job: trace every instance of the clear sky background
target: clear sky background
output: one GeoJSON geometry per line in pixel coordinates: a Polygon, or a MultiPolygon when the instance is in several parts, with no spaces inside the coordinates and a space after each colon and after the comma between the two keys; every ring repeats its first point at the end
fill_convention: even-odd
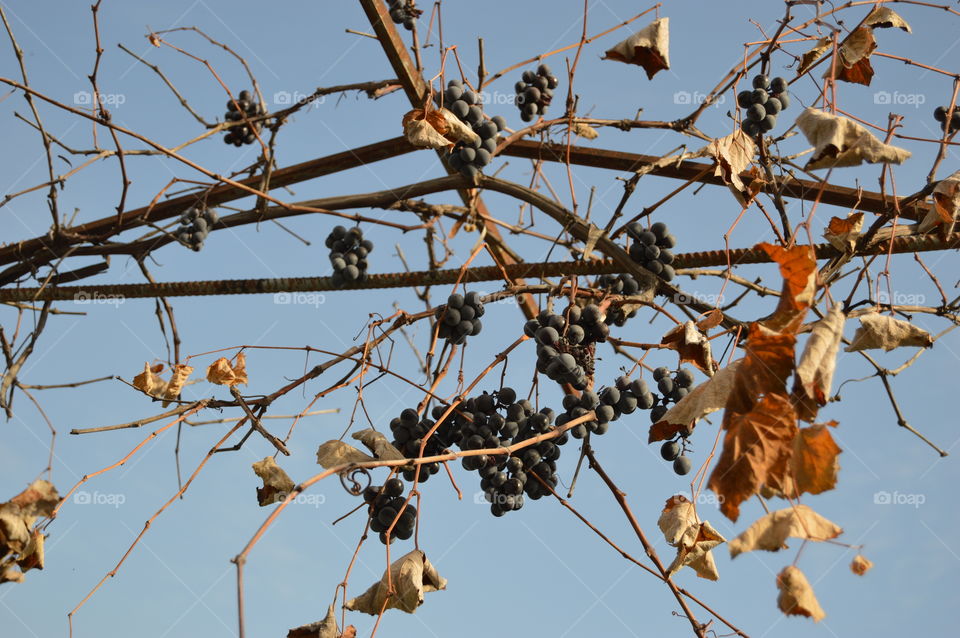
{"type": "MultiPolygon", "coordinates": [[[[954,633],[960,547],[956,539],[958,466],[898,426],[878,379],[843,385],[842,402],[829,405],[820,416],[840,422],[834,436],[843,450],[838,490],[803,500],[846,530],[839,540],[860,545],[877,566],[862,579],[847,568],[856,551],[830,543],[806,547],[799,560],[828,616],[821,622],[783,617],[776,607],[775,574],[796,559],[799,542],[780,553],[750,553],[731,561],[724,545],[714,551],[722,579],[713,584],[684,569],[675,579],[755,638],[939,635],[954,633]],[[880,491],[914,504],[877,504],[880,491]]],[[[497,520],[477,501],[478,476],[454,467],[462,502],[442,474],[424,485],[420,545],[450,584],[413,615],[388,612],[378,632],[396,636],[682,636],[690,633],[665,585],[624,560],[556,502],[545,498],[497,520]]],[[[394,76],[376,41],[344,31],[370,29],[357,3],[291,1],[275,4],[180,0],[158,3],[105,1],[101,9],[101,92],[113,97],[113,120],[171,147],[203,132],[155,75],[116,47],[121,42],[164,71],[206,119],[222,118],[226,96],[202,65],[144,39],[149,30],[197,25],[247,58],[266,96],[394,76]]],[[[230,562],[270,512],[256,504],[257,478],[249,466],[274,450],[255,436],[239,452],[215,455],[186,494],[160,517],[120,570],[75,616],[76,637],[236,636],[235,572],[230,562]]],[[[48,531],[47,568],[29,573],[25,584],[0,586],[0,636],[12,638],[66,636],[68,613],[116,563],[150,516],[177,490],[173,428],[146,445],[126,464],[83,485],[91,503],[68,502],[48,531]]],[[[641,69],[599,59],[629,28],[601,38],[584,48],[575,87],[583,112],[598,117],[672,119],[692,110],[677,96],[704,94],[743,56],[743,43],[761,38],[751,16],[770,35],[783,11],[780,2],[667,2],[661,14],[670,17],[672,68],[649,81],[641,69]]],[[[324,481],[308,492],[313,498],[288,508],[251,554],[246,573],[247,636],[283,636],[288,629],[323,617],[364,525],[359,513],[332,527],[332,522],[359,503],[334,481],[324,481]]],[[[185,354],[248,344],[346,349],[364,334],[368,314],[423,309],[408,290],[324,293],[312,304],[277,304],[271,295],[173,299],[185,354]]],[[[58,308],[87,311],[87,316],[53,316],[20,377],[25,384],[61,383],[114,374],[129,379],[147,362],[168,358],[150,299],[58,308]]],[[[200,254],[172,244],[153,254],[152,271],[162,281],[235,277],[327,275],[329,270],[323,239],[335,222],[326,216],[303,216],[284,220],[309,246],[271,223],[212,234],[200,254]]],[[[62,494],[84,475],[116,462],[157,426],[77,437],[69,429],[114,424],[156,414],[161,408],[118,381],[40,393],[38,398],[58,431],[53,479],[62,494]]],[[[488,71],[577,41],[582,27],[580,2],[444,3],[444,42],[455,44],[469,73],[477,68],[476,37],[485,37],[488,71]]],[[[89,3],[4,2],[35,89],[68,103],[88,88],[94,53],[89,3]]],[[[281,132],[277,162],[284,166],[396,136],[409,103],[400,91],[374,102],[351,94],[304,110],[281,132]]],[[[638,413],[617,422],[594,446],[665,561],[673,555],[655,525],[665,499],[690,488],[646,442],[648,417],[638,413]]],[[[919,137],[939,136],[932,108],[950,102],[951,78],[875,56],[873,87],[839,84],[840,107],[880,124],[891,109],[906,116],[903,133],[919,137]],[[882,104],[881,90],[900,103],[882,104]]],[[[894,382],[909,422],[949,451],[960,441],[951,390],[955,385],[960,337],[949,333],[894,382]]],[[[273,194],[291,201],[389,188],[444,174],[434,153],[424,151],[296,185],[273,194]]],[[[717,248],[740,209],[726,189],[709,186],[686,191],[656,213],[679,236],[679,251],[717,248]]],[[[18,493],[46,464],[50,434],[38,413],[22,395],[0,438],[0,498],[18,493]]],[[[956,71],[958,21],[942,11],[897,4],[915,32],[879,31],[880,50],[956,71]]],[[[35,132],[13,116],[29,112],[20,95],[0,101],[0,185],[5,195],[46,180],[45,160],[35,132]]],[[[316,474],[315,448],[344,432],[356,394],[347,388],[316,404],[342,412],[303,419],[289,443],[294,455],[279,462],[295,481],[316,474]]],[[[71,179],[60,195],[61,210],[83,222],[111,215],[119,199],[117,160],[107,160],[71,179]]],[[[580,476],[572,503],[628,552],[644,555],[607,488],[588,470],[580,476]]],[[[489,307],[484,332],[468,344],[464,376],[471,379],[522,331],[522,317],[512,302],[489,307]]],[[[250,394],[269,393],[321,360],[296,351],[249,352],[250,394]]],[[[130,157],[129,209],[150,201],[172,178],[203,179],[171,159],[130,157]]],[[[0,210],[0,241],[9,242],[44,234],[50,222],[42,192],[12,201],[0,210]]],[[[427,264],[420,237],[365,224],[377,246],[370,260],[372,272],[401,271],[397,243],[417,270],[427,264]]],[[[660,130],[604,131],[590,145],[659,155],[702,142],[660,130]]],[[[606,222],[623,192],[617,173],[576,166],[574,182],[581,205],[596,186],[592,216],[606,222]]],[[[385,378],[367,390],[367,411],[378,429],[420,398],[413,387],[385,378]]],[[[233,148],[214,138],[186,150],[187,157],[223,174],[255,162],[256,147],[233,148]]],[[[237,62],[189,32],[169,40],[211,62],[234,93],[250,86],[237,62]]],[[[893,292],[935,305],[937,292],[910,255],[894,259],[893,292]]],[[[185,428],[180,441],[180,467],[187,476],[228,426],[220,424],[185,428]]],[[[91,125],[44,105],[40,109],[49,131],[72,148],[91,148],[91,125]]],[[[897,194],[921,189],[936,146],[901,141],[915,156],[895,172],[897,194]]],[[[588,31],[596,34],[649,6],[623,0],[591,0],[588,31]]],[[[357,595],[384,572],[384,548],[374,539],[363,547],[349,582],[357,595]]],[[[698,512],[730,539],[763,513],[756,499],[745,505],[740,522],[730,525],[705,491],[698,512]]],[[[296,413],[345,370],[338,367],[274,404],[274,414],[296,413]]],[[[534,345],[526,342],[509,361],[507,381],[526,394],[533,373],[534,345]]],[[[626,211],[634,214],[678,186],[678,182],[645,176],[626,211]]],[[[771,236],[755,207],[731,234],[730,245],[744,248],[771,236]]],[[[637,341],[657,340],[669,325],[643,313],[614,334],[637,341]]],[[[519,69],[493,85],[488,114],[503,114],[513,128],[521,124],[514,106],[497,102],[511,94],[519,69]]],[[[719,137],[732,131],[732,95],[698,122],[704,132],[719,137]]],[[[958,263],[953,254],[924,255],[953,299],[958,263]]],[[[134,261],[114,256],[109,271],[88,283],[142,281],[134,261]]],[[[834,170],[833,182],[876,190],[879,168],[834,170]]],[[[812,81],[793,85],[794,104],[780,119],[778,133],[817,96],[812,81]]],[[[835,385],[873,372],[859,356],[841,354],[835,385]]],[[[700,425],[693,440],[696,466],[708,455],[720,418],[700,425]]],[[[528,184],[531,164],[513,158],[493,163],[501,177],[528,184]]],[[[598,367],[597,383],[610,383],[628,362],[607,349],[598,367]]],[[[410,347],[397,338],[392,357],[397,371],[419,379],[410,347]]],[[[770,312],[772,299],[741,303],[731,314],[749,320],[770,312]]],[[[517,203],[488,193],[487,204],[502,219],[517,220],[517,203]]],[[[529,262],[544,259],[547,243],[517,239],[514,245],[529,262]]],[[[704,297],[720,293],[720,280],[680,281],[685,289],[704,297]]],[[[200,382],[185,389],[185,398],[226,397],[225,389],[200,382]]],[[[562,166],[545,169],[565,205],[571,198],[562,166]]],[[[779,288],[775,267],[757,266],[737,271],[779,288]]],[[[578,447],[568,444],[558,465],[565,484],[572,476],[578,447]]],[[[0,75],[20,77],[6,40],[0,46],[0,75]]],[[[817,231],[843,210],[820,205],[813,225],[817,231]]],[[[462,233],[451,243],[465,259],[477,237],[462,233]]],[[[777,53],[773,71],[792,78],[791,57],[777,53]]],[[[912,356],[911,350],[878,357],[892,369],[912,356]]],[[[937,334],[946,324],[919,314],[914,323],[937,334]]],[[[796,136],[781,144],[783,154],[803,151],[806,140],[796,136]]],[[[371,634],[373,618],[350,613],[361,635],[371,634]]],[[[437,46],[424,51],[431,75],[439,66],[437,46]]],[[[941,167],[941,177],[960,168],[952,150],[941,167]]],[[[862,6],[842,15],[849,28],[868,10],[862,6]]],[[[420,325],[410,333],[422,352],[429,336],[420,325]]],[[[559,232],[545,215],[537,213],[538,231],[559,232]]],[[[794,221],[809,212],[809,204],[790,202],[794,221]]],[[[559,405],[559,392],[542,391],[540,404],[559,405]]],[[[359,211],[406,223],[403,213],[359,211]]],[[[16,313],[3,307],[0,322],[11,327],[16,313]]],[[[456,204],[455,194],[439,194],[428,201],[456,204]]],[[[676,360],[663,354],[647,360],[672,367],[676,360]]],[[[798,6],[794,14],[806,21],[813,7],[798,6]]],[[[558,55],[549,61],[558,72],[565,65],[558,55]]],[[[488,293],[498,287],[492,282],[473,288],[488,293]]],[[[478,388],[494,389],[497,373],[478,388]]],[[[213,357],[192,360],[201,371],[213,357]]]]}

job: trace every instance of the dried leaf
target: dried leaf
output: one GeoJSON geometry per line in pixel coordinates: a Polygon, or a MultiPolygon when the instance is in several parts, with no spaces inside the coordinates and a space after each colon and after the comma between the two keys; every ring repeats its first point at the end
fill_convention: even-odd
{"type": "Polygon", "coordinates": [[[445,589],[448,581],[441,577],[421,550],[413,550],[393,563],[389,570],[395,592],[387,601],[388,585],[388,576],[385,572],[383,577],[360,596],[347,601],[346,609],[359,611],[373,615],[380,614],[386,601],[386,609],[395,608],[411,614],[424,602],[424,594],[445,589]]]}
{"type": "Polygon", "coordinates": [[[368,448],[378,460],[398,460],[406,458],[397,448],[393,446],[383,434],[373,429],[365,429],[352,434],[352,438],[358,440],[368,448]]]}
{"type": "Polygon", "coordinates": [[[775,332],[758,323],[750,323],[747,340],[744,346],[746,354],[741,361],[735,381],[726,406],[728,413],[743,414],[750,412],[762,396],[768,394],[786,394],[786,381],[794,370],[794,351],[795,339],[794,335],[775,332]]]}
{"type": "Polygon", "coordinates": [[[587,239],[585,242],[583,250],[582,259],[585,260],[589,259],[595,248],[597,242],[604,234],[604,230],[592,223],[588,224],[587,239]]]}
{"type": "Polygon", "coordinates": [[[374,457],[368,455],[356,448],[340,440],[331,440],[320,445],[317,454],[317,462],[325,469],[347,464],[374,461],[374,457]]]}
{"type": "Polygon", "coordinates": [[[725,433],[722,453],[709,479],[709,487],[722,498],[720,508],[722,513],[733,521],[738,519],[740,505],[758,491],[761,485],[771,482],[779,485],[786,470],[797,428],[795,411],[788,398],[780,394],[766,394],[748,414],[731,413],[729,409],[725,417],[725,433]]]}
{"type": "Polygon", "coordinates": [[[0,504],[0,582],[23,582],[25,578],[24,573],[31,569],[43,569],[45,560],[44,551],[45,535],[39,530],[32,529],[38,517],[51,517],[54,509],[60,501],[60,497],[52,484],[44,480],[36,480],[28,488],[5,503],[0,504]]]}
{"type": "Polygon", "coordinates": [[[697,327],[702,331],[706,332],[711,329],[718,326],[723,322],[724,318],[722,311],[717,308],[716,307],[698,319],[696,323],[697,327]]]}
{"type": "Polygon", "coordinates": [[[832,217],[823,235],[834,247],[843,252],[848,253],[853,251],[860,236],[863,224],[864,215],[861,211],[848,214],[847,218],[832,217]]]}
{"type": "Polygon", "coordinates": [[[53,484],[45,480],[39,479],[31,483],[29,487],[11,499],[10,503],[17,506],[25,516],[34,517],[47,517],[52,516],[54,510],[61,500],[53,484]]]}
{"type": "Polygon", "coordinates": [[[830,114],[811,107],[806,109],[797,119],[796,123],[807,139],[815,148],[812,156],[806,165],[806,169],[812,169],[857,166],[864,162],[873,163],[889,163],[900,164],[910,157],[911,153],[904,149],[882,143],[862,126],[846,118],[830,114]]]}
{"type": "Polygon", "coordinates": [[[288,494],[292,492],[295,485],[283,469],[278,466],[271,455],[261,460],[252,464],[253,470],[263,481],[263,487],[257,487],[257,497],[260,507],[284,500],[288,494]]]}
{"type": "Polygon", "coordinates": [[[787,548],[785,541],[790,537],[819,542],[835,538],[842,533],[842,529],[807,506],[800,504],[772,512],[760,518],[742,533],[728,543],[732,559],[743,553],[757,550],[776,551],[787,548]]]}
{"type": "MultiPolygon", "coordinates": [[[[194,368],[184,364],[175,364],[171,373],[171,379],[167,383],[162,395],[165,399],[174,400],[179,398],[182,389],[194,368]]],[[[166,407],[171,401],[164,401],[162,405],[166,407]]]]}
{"type": "Polygon", "coordinates": [[[668,543],[677,549],[677,555],[667,571],[671,576],[684,566],[688,566],[695,570],[698,576],[712,580],[718,580],[719,576],[713,557],[709,551],[726,540],[706,521],[701,523],[697,519],[693,505],[682,496],[678,495],[669,499],[658,521],[658,525],[663,532],[668,543]]]}
{"type": "Polygon", "coordinates": [[[835,421],[829,424],[818,424],[800,429],[794,441],[794,448],[790,463],[789,479],[781,489],[781,493],[795,499],[802,493],[818,494],[835,488],[839,470],[838,456],[842,451],[837,445],[826,425],[836,426],[835,421]]]}
{"type": "Polygon", "coordinates": [[[860,315],[859,320],[861,325],[854,335],[851,345],[847,346],[845,352],[853,352],[865,350],[883,348],[886,352],[902,346],[930,347],[933,342],[931,335],[926,331],[907,322],[887,315],[883,315],[877,312],[860,315]]]}
{"type": "Polygon", "coordinates": [[[890,28],[894,27],[899,28],[908,33],[911,33],[911,28],[907,22],[898,14],[893,10],[883,6],[875,6],[864,21],[864,25],[875,28],[890,28]]]}
{"type": "Polygon", "coordinates": [[[670,68],[669,59],[669,18],[664,17],[656,20],[640,31],[606,51],[604,59],[608,59],[642,66],[650,80],[660,70],[670,68]]]}
{"type": "Polygon", "coordinates": [[[25,579],[25,575],[12,564],[10,563],[6,563],[4,564],[0,564],[0,583],[9,582],[22,583],[25,579]]]}
{"type": "Polygon", "coordinates": [[[593,140],[599,137],[598,131],[594,128],[582,122],[576,122],[571,126],[571,131],[576,135],[585,139],[593,140]]]}
{"type": "Polygon", "coordinates": [[[797,245],[787,249],[767,243],[761,243],[756,246],[761,249],[775,262],[780,266],[780,273],[784,281],[779,303],[774,315],[762,322],[765,327],[793,334],[798,330],[814,297],[816,289],[817,266],[812,247],[804,245],[797,245]]]}
{"type": "Polygon", "coordinates": [[[439,112],[442,116],[446,125],[446,130],[445,137],[452,142],[461,141],[468,144],[476,143],[480,143],[480,137],[469,125],[465,123],[450,111],[445,108],[440,108],[439,112]]]}
{"type": "Polygon", "coordinates": [[[231,386],[239,384],[247,384],[248,380],[245,365],[245,355],[242,351],[236,355],[236,363],[232,366],[228,359],[222,357],[213,362],[207,369],[206,377],[207,381],[215,384],[231,386]]]}
{"type": "Polygon", "coordinates": [[[402,119],[404,134],[408,141],[414,146],[423,148],[444,149],[451,146],[451,142],[445,137],[447,130],[447,119],[436,110],[413,109],[405,114],[402,119]]]}
{"type": "Polygon", "coordinates": [[[709,339],[696,325],[693,321],[688,321],[683,324],[674,327],[664,335],[660,344],[678,352],[680,356],[680,362],[689,361],[709,375],[713,374],[718,366],[712,357],[711,346],[709,339]]]}
{"type": "Polygon", "coordinates": [[[819,622],[826,615],[820,606],[808,581],[800,569],[792,565],[784,568],[777,577],[777,586],[780,592],[777,600],[778,608],[787,615],[800,615],[813,618],[815,622],[819,622]]]}
{"type": "Polygon", "coordinates": [[[934,206],[929,210],[924,218],[920,223],[918,230],[922,233],[926,232],[939,225],[952,223],[955,219],[960,208],[960,171],[956,171],[948,177],[937,183],[933,191],[933,200],[934,206]]]}
{"type": "Polygon", "coordinates": [[[751,137],[738,128],[731,134],[721,138],[714,139],[707,147],[707,154],[717,161],[713,174],[722,178],[724,183],[734,188],[736,192],[741,192],[747,189],[740,176],[750,165],[756,151],[756,146],[751,137]]]}
{"type": "Polygon", "coordinates": [[[832,38],[825,37],[818,40],[814,47],[802,55],[797,71],[798,76],[804,74],[832,45],[832,38]]]}
{"type": "Polygon", "coordinates": [[[824,318],[813,325],[812,331],[797,365],[794,386],[794,395],[799,399],[801,416],[808,421],[812,421],[818,409],[826,404],[830,394],[832,379],[836,365],[836,360],[842,338],[845,319],[841,304],[837,303],[830,310],[824,318]]]}
{"type": "Polygon", "coordinates": [[[326,616],[323,620],[288,630],[287,638],[340,638],[340,636],[333,605],[330,605],[326,616]]]}
{"type": "Polygon", "coordinates": [[[132,385],[136,388],[149,395],[155,397],[161,397],[166,385],[166,381],[159,377],[156,373],[162,370],[162,365],[152,367],[145,361],[143,372],[134,377],[132,385]]]}
{"type": "Polygon", "coordinates": [[[858,554],[851,563],[850,568],[853,573],[859,576],[864,575],[867,571],[873,567],[873,562],[862,555],[858,554]]]}
{"type": "Polygon", "coordinates": [[[710,379],[696,387],[668,410],[661,420],[650,427],[648,441],[650,443],[673,438],[680,431],[693,427],[697,421],[707,415],[724,407],[733,388],[739,366],[743,360],[738,360],[721,369],[710,379]]]}
{"type": "Polygon", "coordinates": [[[857,29],[849,35],[839,47],[839,54],[834,70],[829,64],[822,77],[827,78],[835,71],[836,79],[869,86],[874,74],[869,58],[877,46],[871,27],[862,26],[857,29]]]}
{"type": "Polygon", "coordinates": [[[24,551],[16,561],[22,572],[26,572],[31,569],[43,569],[45,556],[44,549],[45,535],[38,529],[31,530],[31,538],[24,551]]]}

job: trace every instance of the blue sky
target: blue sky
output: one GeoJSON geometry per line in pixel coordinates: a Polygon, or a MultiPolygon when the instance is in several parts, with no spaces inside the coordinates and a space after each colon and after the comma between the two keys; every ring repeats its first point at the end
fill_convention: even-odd
{"type": "MultiPolygon", "coordinates": [[[[820,623],[782,616],[776,608],[775,574],[794,560],[799,543],[780,553],[750,553],[731,561],[725,546],[714,550],[722,580],[708,583],[685,569],[675,579],[754,637],[940,635],[952,629],[960,551],[955,536],[957,466],[899,427],[878,379],[843,385],[842,398],[820,414],[839,423],[835,436],[843,451],[839,488],[803,501],[846,530],[839,540],[860,545],[877,567],[862,579],[846,568],[856,552],[837,545],[806,546],[799,560],[828,616],[820,623]],[[921,504],[877,504],[878,492],[896,494],[921,504]]],[[[413,615],[387,613],[380,635],[464,636],[511,635],[690,635],[666,586],[622,559],[554,500],[540,500],[497,520],[476,500],[478,477],[455,467],[462,502],[442,475],[424,485],[420,545],[450,584],[413,615]]],[[[269,101],[276,92],[308,93],[318,86],[394,77],[377,42],[344,30],[370,30],[357,3],[290,1],[276,8],[214,1],[108,2],[99,13],[104,50],[98,85],[113,101],[113,120],[171,147],[203,132],[155,75],[116,47],[120,42],[163,70],[207,120],[223,117],[225,94],[202,65],[146,41],[147,31],[194,25],[232,46],[248,60],[269,101]]],[[[235,575],[231,562],[269,512],[256,504],[253,464],[273,449],[256,436],[239,452],[215,455],[186,494],[160,517],[117,574],[75,615],[74,636],[236,635],[235,575]]],[[[173,428],[154,439],[124,465],[83,485],[91,503],[68,502],[49,530],[46,570],[29,572],[26,584],[0,587],[0,622],[4,638],[67,635],[66,615],[116,563],[147,520],[177,489],[173,428]]],[[[760,38],[751,16],[770,34],[782,12],[781,2],[671,3],[660,11],[671,18],[671,68],[649,81],[640,69],[599,59],[627,30],[602,37],[584,49],[576,81],[582,111],[596,117],[670,119],[690,111],[676,96],[706,93],[743,56],[743,43],[760,38]]],[[[324,481],[309,491],[313,498],[288,508],[251,554],[246,573],[247,632],[251,636],[277,635],[324,616],[364,524],[359,515],[331,524],[358,503],[335,482],[324,481]]],[[[271,296],[173,299],[185,354],[249,344],[347,349],[364,333],[368,314],[423,308],[409,291],[324,293],[308,304],[277,304],[271,296]]],[[[54,315],[20,378],[30,384],[58,383],[116,374],[129,379],[147,362],[167,358],[150,299],[60,308],[88,315],[54,315]]],[[[309,246],[272,224],[214,233],[199,254],[171,244],[153,255],[152,271],[159,281],[329,274],[323,239],[335,222],[319,215],[284,220],[309,246]]],[[[63,494],[81,477],[119,460],[156,427],[71,437],[69,429],[120,423],[158,413],[160,408],[118,381],[73,389],[41,391],[37,396],[58,431],[53,480],[63,494]]],[[[492,2],[444,5],[444,43],[456,44],[466,70],[477,69],[476,37],[483,36],[488,71],[577,41],[582,27],[580,2],[492,2]]],[[[4,3],[35,89],[69,103],[88,87],[94,56],[88,3],[4,3]]],[[[400,91],[376,101],[349,94],[301,111],[281,133],[277,160],[281,167],[396,136],[409,105],[400,91]]],[[[646,413],[620,420],[594,445],[664,560],[673,555],[655,525],[665,499],[689,488],[646,442],[646,413]]],[[[839,85],[840,106],[873,122],[884,123],[888,110],[878,92],[892,95],[908,136],[937,137],[932,107],[949,102],[952,79],[875,56],[873,86],[839,85]]],[[[960,341],[950,332],[893,383],[908,420],[946,450],[960,442],[954,409],[945,393],[956,372],[960,341]]],[[[290,201],[379,190],[442,175],[435,153],[425,151],[296,185],[274,194],[290,201]]],[[[655,215],[673,228],[682,251],[717,248],[740,209],[725,188],[687,189],[655,215]]],[[[0,498],[18,493],[46,464],[50,435],[39,414],[22,395],[0,441],[0,498]]],[[[879,31],[880,50],[956,71],[956,20],[940,11],[897,4],[915,32],[879,31]]],[[[0,101],[4,140],[0,171],[4,194],[45,181],[45,160],[35,132],[12,115],[29,112],[20,95],[0,101]]],[[[280,465],[297,481],[316,474],[315,448],[346,429],[356,394],[347,388],[314,406],[342,412],[303,419],[280,465]]],[[[120,196],[116,159],[86,169],[60,192],[61,210],[84,222],[110,215],[120,196]]],[[[572,504],[633,556],[643,552],[607,489],[591,471],[582,473],[572,504]]],[[[513,303],[490,306],[482,333],[467,349],[464,377],[470,379],[521,333],[523,319],[513,303]]],[[[320,360],[295,351],[258,350],[249,353],[250,395],[270,392],[320,360]]],[[[170,159],[130,157],[130,208],[146,203],[173,178],[200,179],[198,174],[170,159]]],[[[43,193],[15,199],[0,210],[0,242],[43,235],[49,224],[43,193]]],[[[377,244],[370,263],[374,273],[403,270],[394,245],[400,245],[414,269],[425,267],[422,238],[367,224],[365,231],[377,244]]],[[[589,145],[659,155],[701,141],[658,130],[605,131],[589,145]]],[[[574,183],[581,204],[596,186],[592,216],[606,221],[623,193],[616,173],[577,166],[574,183]]],[[[386,378],[366,390],[368,413],[379,428],[420,398],[410,386],[386,378]]],[[[223,174],[256,161],[255,146],[234,149],[213,138],[184,151],[188,158],[223,174]]],[[[169,41],[208,60],[235,93],[250,86],[241,67],[191,33],[177,33],[169,41]]],[[[185,428],[180,439],[180,466],[187,477],[227,427],[220,424],[185,428]]],[[[936,303],[937,292],[910,255],[894,259],[893,291],[936,303]]],[[[936,147],[900,140],[915,156],[894,172],[899,195],[922,188],[936,147]]],[[[72,148],[91,148],[91,125],[44,105],[40,110],[48,130],[72,148]]],[[[591,1],[588,33],[600,32],[648,7],[632,1],[591,1]]],[[[349,582],[357,595],[383,573],[384,549],[376,540],[364,546],[349,582]]],[[[763,512],[752,500],[735,526],[722,517],[706,491],[698,512],[731,539],[763,512]]],[[[337,368],[274,404],[274,414],[296,413],[345,369],[337,368]]],[[[510,358],[506,378],[524,394],[530,388],[535,346],[526,342],[510,358]]],[[[747,247],[771,235],[755,207],[731,233],[731,246],[747,247]]],[[[678,186],[673,180],[645,177],[626,210],[633,214],[678,186]]],[[[658,340],[669,324],[642,314],[614,334],[636,341],[658,340]]],[[[521,124],[515,108],[496,100],[511,93],[520,69],[494,83],[488,112],[521,124]]],[[[701,118],[699,128],[714,137],[730,133],[733,95],[701,118]]],[[[878,167],[834,170],[833,182],[877,190],[878,167]]],[[[115,256],[108,271],[88,283],[142,281],[135,262],[115,256]]],[[[956,255],[924,255],[952,299],[957,270],[956,255]]],[[[781,119],[778,133],[817,95],[811,82],[794,85],[794,103],[781,119]]],[[[841,354],[835,384],[872,374],[858,356],[841,354]]],[[[405,341],[397,339],[392,353],[395,369],[417,379],[417,363],[405,341]]],[[[719,418],[696,431],[693,458],[698,466],[708,456],[719,418]]],[[[500,177],[529,184],[530,163],[497,159],[500,177]]],[[[599,365],[598,383],[609,383],[627,362],[608,349],[599,365]]],[[[742,319],[762,317],[774,307],[768,298],[741,303],[731,314],[742,319]]],[[[502,220],[517,220],[517,203],[488,193],[485,202],[502,220]]],[[[513,244],[529,262],[545,258],[547,244],[518,237],[513,244]]],[[[720,293],[720,279],[681,280],[684,289],[705,297],[720,293]]],[[[570,196],[563,167],[547,166],[545,172],[566,205],[570,196]]],[[[777,288],[776,269],[758,265],[737,270],[777,288]]],[[[201,382],[187,387],[184,397],[226,396],[224,389],[201,382]]],[[[569,444],[559,462],[563,481],[570,481],[578,450],[569,444]]],[[[18,78],[17,62],[4,42],[0,75],[18,78]]],[[[450,244],[464,260],[477,238],[462,232],[450,244]]],[[[848,211],[820,205],[813,229],[848,211]]],[[[894,369],[914,352],[896,351],[877,360],[894,369]]],[[[914,323],[936,334],[947,324],[919,314],[914,323]]],[[[783,154],[803,151],[807,142],[796,136],[781,144],[783,154]]],[[[370,635],[373,618],[351,613],[360,635],[370,635]]],[[[773,70],[791,78],[790,57],[777,53],[773,70]]],[[[432,75],[439,67],[436,45],[423,58],[432,75]]],[[[949,152],[939,175],[957,170],[957,154],[949,152]]],[[[790,202],[793,220],[809,213],[809,204],[790,202]]],[[[560,394],[543,389],[540,404],[558,405],[560,394]]],[[[421,326],[410,333],[422,351],[429,339],[421,326]]],[[[535,215],[542,233],[558,232],[545,215],[535,215]]],[[[864,16],[862,6],[844,15],[848,27],[864,16]]],[[[403,222],[402,212],[362,211],[403,222]]],[[[655,353],[648,360],[672,367],[676,360],[655,353]]],[[[9,328],[16,314],[4,307],[0,321],[9,328]]],[[[427,200],[451,204],[456,196],[442,193],[427,200]]],[[[794,15],[805,21],[812,7],[798,6],[794,15]]],[[[205,355],[194,360],[200,370],[213,360],[205,355]]],[[[492,390],[499,373],[477,387],[492,390]]],[[[473,289],[495,291],[496,281],[473,289]]]]}

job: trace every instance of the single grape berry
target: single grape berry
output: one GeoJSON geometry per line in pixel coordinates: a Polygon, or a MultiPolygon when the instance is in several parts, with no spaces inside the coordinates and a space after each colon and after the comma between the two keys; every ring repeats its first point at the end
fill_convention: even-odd
{"type": "Polygon", "coordinates": [[[681,445],[676,441],[666,441],[661,447],[660,453],[663,459],[667,461],[673,461],[679,457],[681,453],[681,445]]]}
{"type": "Polygon", "coordinates": [[[689,473],[692,468],[692,463],[688,457],[684,455],[681,455],[673,461],[673,468],[676,474],[683,476],[689,473]]]}

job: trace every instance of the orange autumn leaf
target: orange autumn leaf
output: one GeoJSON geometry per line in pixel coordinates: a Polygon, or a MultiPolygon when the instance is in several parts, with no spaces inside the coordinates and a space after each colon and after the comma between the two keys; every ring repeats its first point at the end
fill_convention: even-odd
{"type": "Polygon", "coordinates": [[[794,441],[791,463],[791,473],[795,488],[793,498],[803,493],[818,494],[835,488],[839,469],[838,456],[842,451],[832,437],[827,425],[835,425],[835,421],[828,424],[818,424],[800,429],[794,441]]]}
{"type": "Polygon", "coordinates": [[[213,362],[208,368],[206,377],[209,382],[221,385],[233,386],[239,384],[247,384],[248,380],[245,365],[245,356],[243,352],[239,352],[236,357],[236,364],[231,365],[228,359],[222,357],[213,362]]]}
{"type": "Polygon", "coordinates": [[[800,569],[792,565],[784,568],[777,576],[777,585],[779,592],[777,603],[780,610],[787,615],[799,615],[811,618],[817,623],[827,615],[820,606],[806,577],[800,569]]]}
{"type": "Polygon", "coordinates": [[[860,554],[857,554],[851,563],[850,567],[852,572],[857,575],[860,576],[864,575],[873,565],[872,561],[860,554]]]}
{"type": "MultiPolygon", "coordinates": [[[[874,75],[874,71],[870,62],[870,56],[877,47],[872,28],[863,26],[857,29],[849,35],[839,49],[835,67],[836,79],[852,83],[857,83],[869,86],[874,75]]],[[[823,77],[829,77],[834,70],[828,65],[823,77]]]]}
{"type": "Polygon", "coordinates": [[[823,235],[834,247],[841,251],[848,252],[853,250],[861,234],[864,218],[864,214],[861,212],[850,213],[846,218],[832,217],[823,235]]]}
{"type": "Polygon", "coordinates": [[[780,266],[780,273],[784,280],[780,301],[773,316],[763,321],[765,326],[772,329],[795,333],[801,324],[808,309],[813,300],[816,289],[817,268],[812,246],[800,245],[787,249],[767,243],[761,243],[756,246],[762,250],[775,262],[780,266]]]}
{"type": "Polygon", "coordinates": [[[759,491],[760,487],[766,483],[780,484],[787,469],[794,439],[797,432],[797,417],[789,398],[783,394],[773,393],[764,396],[747,414],[732,413],[728,408],[724,424],[725,433],[722,453],[710,477],[708,487],[721,497],[721,512],[734,522],[739,516],[741,504],[759,491]]]}
{"type": "Polygon", "coordinates": [[[726,405],[727,411],[744,415],[751,410],[762,395],[772,393],[786,394],[785,387],[786,381],[794,370],[794,350],[796,338],[792,335],[775,332],[756,322],[750,325],[747,339],[744,347],[746,354],[738,368],[734,386],[726,405]]]}
{"type": "Polygon", "coordinates": [[[606,51],[603,59],[607,59],[640,66],[646,71],[648,79],[652,79],[655,74],[661,70],[670,68],[669,55],[669,18],[665,17],[656,20],[635,34],[606,51]]]}
{"type": "Polygon", "coordinates": [[[712,356],[711,344],[708,338],[696,325],[693,321],[688,321],[683,324],[677,325],[666,333],[660,343],[667,348],[677,351],[680,357],[680,364],[686,361],[690,362],[709,375],[713,375],[717,365],[712,356]]]}

